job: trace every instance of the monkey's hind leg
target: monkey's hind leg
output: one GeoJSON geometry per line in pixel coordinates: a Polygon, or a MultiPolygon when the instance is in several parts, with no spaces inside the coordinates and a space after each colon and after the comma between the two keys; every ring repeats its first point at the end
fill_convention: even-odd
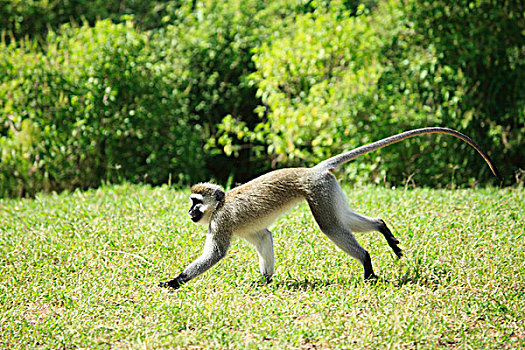
{"type": "Polygon", "coordinates": [[[387,241],[387,242],[394,252],[398,258],[399,259],[403,256],[402,249],[398,247],[399,241],[395,238],[390,230],[382,219],[379,219],[380,223],[380,225],[378,229],[383,235],[387,241]]]}
{"type": "Polygon", "coordinates": [[[318,194],[307,199],[313,215],[320,228],[338,247],[351,256],[362,263],[364,270],[364,276],[365,280],[369,280],[377,278],[373,270],[370,256],[368,252],[358,243],[349,227],[347,226],[345,218],[343,215],[344,211],[341,211],[342,205],[346,205],[345,197],[334,178],[332,183],[323,183],[327,188],[313,192],[318,194]]]}
{"type": "Polygon", "coordinates": [[[272,277],[274,273],[274,268],[275,260],[274,255],[273,240],[271,232],[267,229],[259,231],[245,237],[248,242],[255,246],[259,257],[259,265],[260,271],[266,282],[268,283],[272,281],[272,277]]]}
{"type": "Polygon", "coordinates": [[[370,256],[368,252],[359,244],[350,230],[343,225],[337,224],[330,225],[320,225],[321,230],[326,234],[328,238],[334,242],[338,247],[351,256],[362,263],[364,270],[364,276],[365,280],[376,279],[377,277],[373,270],[370,256]]]}
{"type": "Polygon", "coordinates": [[[344,215],[346,222],[349,228],[354,232],[361,232],[378,231],[383,234],[388,244],[394,252],[399,259],[403,256],[401,248],[398,247],[399,242],[394,236],[383,220],[379,218],[373,218],[358,214],[351,211],[346,207],[343,210],[345,211],[344,215]]]}

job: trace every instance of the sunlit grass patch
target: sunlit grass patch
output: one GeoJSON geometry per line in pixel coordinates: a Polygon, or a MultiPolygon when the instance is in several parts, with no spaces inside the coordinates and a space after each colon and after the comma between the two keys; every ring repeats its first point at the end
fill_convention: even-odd
{"type": "Polygon", "coordinates": [[[346,190],[352,208],[358,212],[383,218],[401,243],[405,256],[399,261],[379,233],[357,234],[358,240],[370,253],[379,281],[375,284],[362,282],[362,267],[338,249],[319,231],[306,205],[300,205],[273,225],[277,269],[272,284],[260,286],[252,283],[259,275],[255,250],[243,241],[235,239],[227,257],[211,270],[173,293],[157,287],[158,282],[175,276],[201,252],[206,228],[192,224],[186,215],[188,191],[125,185],[59,195],[40,196],[32,200],[0,200],[0,313],[2,334],[0,344],[5,348],[113,347],[282,348],[438,348],[521,348],[525,346],[524,306],[525,294],[525,223],[525,193],[524,189],[410,190],[370,187],[346,190]]]}

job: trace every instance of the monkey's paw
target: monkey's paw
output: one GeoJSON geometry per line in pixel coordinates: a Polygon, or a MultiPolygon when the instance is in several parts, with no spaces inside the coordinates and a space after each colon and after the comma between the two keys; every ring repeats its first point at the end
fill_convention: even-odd
{"type": "Polygon", "coordinates": [[[177,289],[181,287],[183,285],[176,279],[174,279],[167,282],[162,282],[157,286],[164,288],[168,288],[177,289]]]}
{"type": "Polygon", "coordinates": [[[252,287],[259,287],[270,284],[273,280],[272,277],[264,276],[262,276],[262,277],[258,279],[251,282],[250,285],[252,287]]]}
{"type": "Polygon", "coordinates": [[[379,278],[378,276],[373,273],[364,277],[364,279],[365,283],[369,283],[374,284],[378,282],[379,278]]]}

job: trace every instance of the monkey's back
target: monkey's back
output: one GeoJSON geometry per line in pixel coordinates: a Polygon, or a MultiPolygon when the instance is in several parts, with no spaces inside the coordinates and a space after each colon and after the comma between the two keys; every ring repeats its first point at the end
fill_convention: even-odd
{"type": "Polygon", "coordinates": [[[270,172],[231,190],[226,193],[225,200],[222,209],[223,217],[217,218],[219,220],[227,220],[234,229],[234,234],[242,236],[246,234],[250,234],[266,228],[270,225],[280,216],[292,208],[307,195],[307,186],[310,169],[306,168],[287,168],[270,172]]]}

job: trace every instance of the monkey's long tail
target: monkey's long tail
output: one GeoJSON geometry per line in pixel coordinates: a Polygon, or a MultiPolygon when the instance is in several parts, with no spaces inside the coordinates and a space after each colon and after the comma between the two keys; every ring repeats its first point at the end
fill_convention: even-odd
{"type": "Polygon", "coordinates": [[[336,169],[345,163],[359,156],[408,138],[424,134],[435,133],[441,133],[455,136],[466,142],[474,148],[481,155],[488,165],[495,176],[501,180],[502,178],[498,170],[486,152],[475,142],[467,136],[453,129],[437,127],[428,127],[426,128],[416,129],[403,132],[369,144],[354,149],[340,154],[330,158],[318,164],[315,168],[323,168],[328,170],[332,170],[336,169]]]}

